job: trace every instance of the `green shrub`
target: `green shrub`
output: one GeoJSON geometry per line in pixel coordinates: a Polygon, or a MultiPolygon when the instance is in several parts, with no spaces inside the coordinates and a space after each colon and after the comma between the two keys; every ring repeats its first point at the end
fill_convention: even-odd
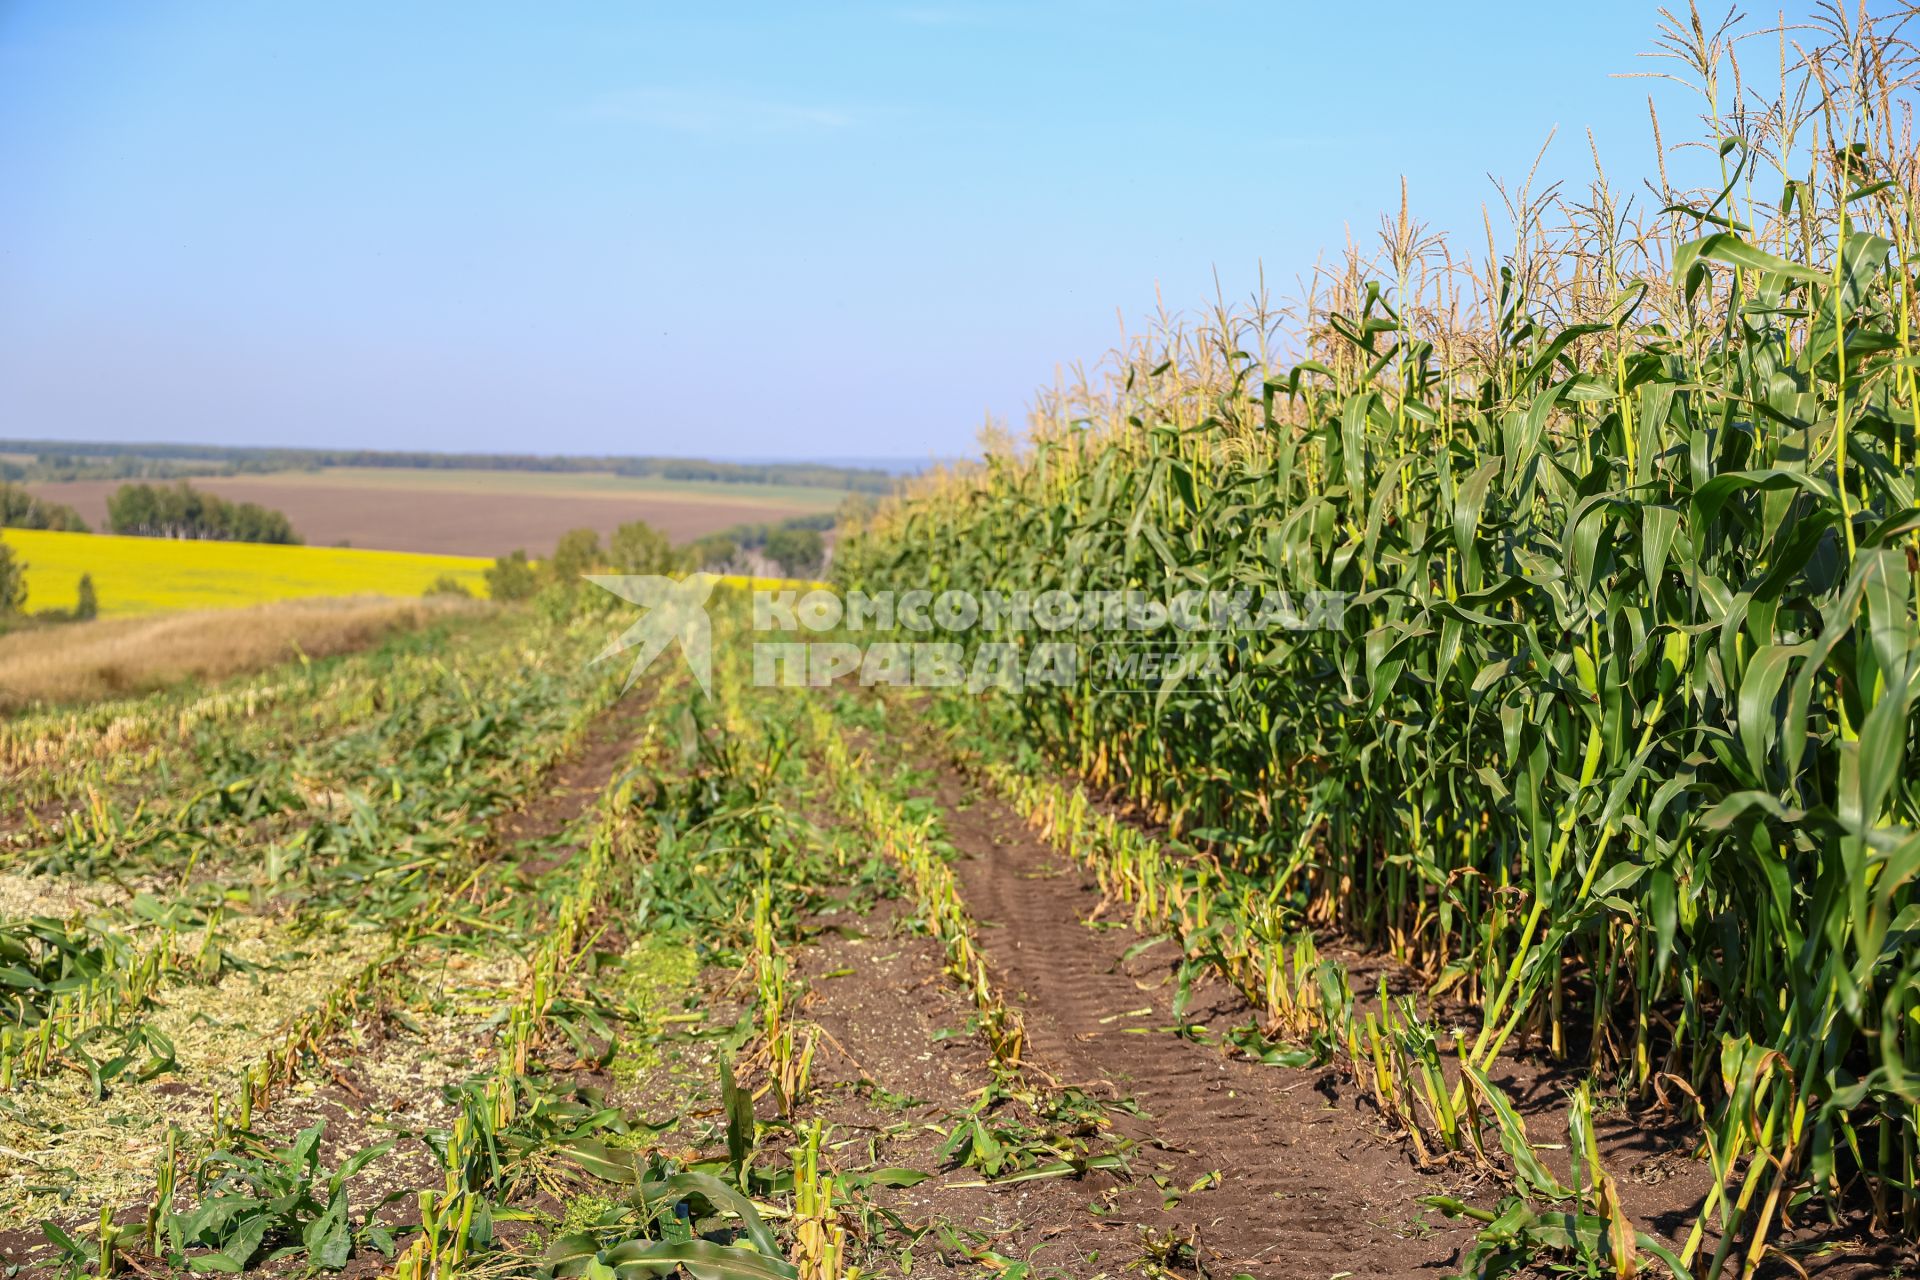
{"type": "Polygon", "coordinates": [[[723,534],[711,534],[696,540],[688,546],[686,556],[691,567],[708,571],[723,572],[733,567],[740,554],[740,547],[734,538],[723,534]]]}
{"type": "Polygon", "coordinates": [[[24,613],[28,595],[26,578],[27,564],[16,557],[12,548],[0,541],[0,615],[15,615],[24,613]]]}
{"type": "Polygon", "coordinates": [[[550,580],[564,584],[577,584],[582,576],[592,572],[603,564],[603,557],[598,533],[590,528],[579,528],[563,533],[545,567],[550,580]]]}
{"type": "Polygon", "coordinates": [[[516,550],[509,555],[500,557],[483,573],[490,597],[496,601],[511,602],[530,599],[539,588],[539,579],[524,550],[516,550]]]}
{"type": "Polygon", "coordinates": [[[423,594],[428,597],[447,597],[472,598],[472,592],[465,584],[450,575],[443,574],[436,578],[423,594]]]}
{"type": "Polygon", "coordinates": [[[675,551],[666,535],[645,521],[637,520],[619,525],[610,538],[606,560],[608,567],[616,573],[638,575],[663,575],[675,572],[681,566],[681,558],[675,551]]]}
{"type": "Polygon", "coordinates": [[[777,565],[785,576],[793,578],[811,577],[820,571],[824,558],[824,541],[820,531],[809,529],[778,528],[768,535],[764,550],[766,557],[777,565]]]}

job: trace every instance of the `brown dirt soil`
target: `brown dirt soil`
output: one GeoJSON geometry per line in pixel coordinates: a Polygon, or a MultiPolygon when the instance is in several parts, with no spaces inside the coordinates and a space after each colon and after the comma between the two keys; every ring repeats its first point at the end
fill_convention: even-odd
{"type": "MultiPolygon", "coordinates": [[[[591,526],[604,535],[621,523],[643,518],[679,542],[740,524],[780,520],[801,510],[760,499],[682,498],[669,494],[519,493],[506,490],[481,494],[432,488],[356,487],[335,482],[303,484],[287,478],[209,477],[190,480],[193,486],[236,502],[253,502],[283,512],[308,545],[371,548],[441,554],[492,556],[523,548],[537,556],[551,549],[563,532],[591,526]]],[[[123,481],[69,481],[31,485],[36,496],[72,506],[96,529],[106,529],[106,500],[123,481]]]]}
{"type": "MultiPolygon", "coordinates": [[[[1180,1201],[1171,1218],[1199,1234],[1211,1272],[1300,1280],[1346,1273],[1356,1277],[1444,1276],[1469,1234],[1413,1203],[1416,1195],[1471,1192],[1463,1174],[1429,1175],[1418,1171],[1335,1072],[1262,1067],[1164,1032],[1173,1022],[1171,977],[1157,947],[1129,961],[1123,957],[1142,938],[1128,927],[1089,927],[1103,906],[1093,880],[1037,839],[1011,808],[974,790],[950,769],[936,768],[929,791],[947,810],[947,836],[961,855],[955,868],[1003,993],[1018,1003],[1026,1022],[1031,1060],[1064,1082],[1136,1101],[1148,1114],[1148,1134],[1160,1143],[1170,1182],[1183,1189],[1211,1170],[1220,1172],[1221,1184],[1180,1201]]],[[[1194,1016],[1218,1019],[1231,1011],[1231,999],[1216,989],[1194,1016]]],[[[1121,1202],[1137,1212],[1142,1186],[1121,1202]]]]}
{"type": "MultiPolygon", "coordinates": [[[[928,1126],[947,1127],[995,1081],[984,1043],[965,1031],[973,1008],[941,975],[942,949],[928,936],[908,929],[909,908],[890,902],[798,953],[796,972],[812,989],[800,1012],[831,1036],[816,1051],[813,1098],[800,1115],[830,1125],[841,1169],[896,1165],[938,1173],[912,1189],[873,1189],[870,1198],[917,1227],[943,1220],[971,1236],[970,1246],[1031,1262],[1037,1276],[1087,1277],[1138,1257],[1132,1225],[1094,1217],[1086,1211],[1089,1201],[1122,1185],[1107,1173],[1094,1173],[1081,1180],[1055,1179],[995,1187],[968,1186],[981,1178],[974,1169],[950,1168],[942,1155],[943,1136],[928,1126]]],[[[980,1274],[976,1264],[941,1253],[937,1239],[928,1237],[913,1249],[913,1274],[980,1274]]],[[[882,1251],[872,1259],[882,1274],[898,1274],[898,1254],[882,1251]]],[[[1030,1121],[1017,1103],[1003,1106],[1030,1121]]],[[[898,1239],[878,1242],[898,1250],[898,1239]]]]}

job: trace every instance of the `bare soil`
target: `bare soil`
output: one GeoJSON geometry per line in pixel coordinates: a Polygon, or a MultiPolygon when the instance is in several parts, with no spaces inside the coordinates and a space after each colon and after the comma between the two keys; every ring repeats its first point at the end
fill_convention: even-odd
{"type": "MultiPolygon", "coordinates": [[[[1463,1175],[1419,1172],[1357,1094],[1332,1070],[1291,1070],[1261,1066],[1171,1034],[1174,988],[1163,947],[1125,958],[1142,937],[1126,926],[1101,919],[1102,899],[1091,877],[1039,841],[1016,813],[995,798],[977,793],[951,769],[935,767],[930,793],[946,808],[947,835],[961,855],[955,867],[1002,990],[1023,1010],[1033,1061],[1066,1082],[1137,1102],[1148,1113],[1142,1136],[1159,1150],[1171,1184],[1183,1189],[1213,1171],[1220,1184],[1182,1199],[1168,1216],[1199,1237],[1211,1273],[1283,1278],[1444,1276],[1470,1234],[1414,1203],[1423,1194],[1472,1194],[1463,1175]]],[[[1216,987],[1189,1017],[1226,1022],[1241,1014],[1232,995],[1216,987]]],[[[1146,1221],[1153,1184],[1137,1181],[1120,1205],[1146,1221]]]]}
{"type": "MultiPolygon", "coordinates": [[[[1138,1254],[1133,1223],[1095,1217],[1087,1205],[1124,1185],[1109,1174],[982,1187],[980,1174],[943,1159],[941,1129],[970,1109],[995,1080],[985,1044],[965,1030],[973,1010],[964,997],[942,978],[940,945],[908,927],[908,910],[891,902],[854,923],[855,933],[827,935],[800,954],[796,973],[812,987],[802,1013],[832,1037],[817,1047],[813,1100],[802,1114],[832,1126],[840,1168],[903,1167],[935,1172],[935,1177],[910,1189],[875,1189],[870,1197],[918,1228],[944,1221],[963,1233],[971,1248],[1029,1261],[1037,1275],[1079,1277],[1115,1272],[1138,1254]]],[[[913,1274],[981,1274],[964,1256],[944,1252],[934,1236],[914,1249],[913,1274]]],[[[883,1274],[899,1274],[899,1253],[882,1251],[873,1258],[883,1274]]],[[[898,1249],[900,1240],[874,1241],[898,1249]]]]}
{"type": "MultiPolygon", "coordinates": [[[[304,484],[285,478],[242,477],[193,478],[193,486],[236,502],[253,502],[283,512],[308,546],[346,546],[440,554],[495,556],[523,548],[535,555],[545,554],[570,528],[591,527],[605,535],[621,523],[643,518],[679,542],[740,524],[781,520],[802,509],[755,498],[683,497],[649,494],[460,492],[437,488],[353,487],[335,482],[304,484]]],[[[106,529],[106,500],[123,481],[69,481],[30,485],[37,497],[75,507],[95,529],[106,529]]]]}

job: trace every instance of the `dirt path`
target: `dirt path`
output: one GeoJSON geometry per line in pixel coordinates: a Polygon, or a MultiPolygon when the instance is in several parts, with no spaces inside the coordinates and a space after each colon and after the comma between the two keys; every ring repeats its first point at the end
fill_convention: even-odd
{"type": "MultiPolygon", "coordinates": [[[[1012,810],[937,763],[925,761],[934,777],[929,792],[946,810],[947,835],[961,855],[955,869],[1003,991],[1023,1009],[1033,1061],[1065,1082],[1132,1098],[1148,1115],[1143,1136],[1162,1144],[1168,1182],[1176,1191],[1217,1170],[1220,1184],[1182,1199],[1170,1216],[1198,1234],[1212,1272],[1303,1280],[1336,1277],[1414,1277],[1444,1275],[1470,1234],[1417,1206],[1415,1196],[1455,1189],[1419,1172],[1375,1124],[1372,1112],[1334,1089],[1334,1072],[1264,1068],[1159,1030],[1172,1024],[1172,988],[1162,946],[1126,962],[1125,955],[1141,938],[1128,927],[1089,927],[1101,901],[1091,878],[1040,842],[1012,810]]],[[[1217,988],[1208,993],[1217,1014],[1231,1013],[1232,998],[1217,988]]]]}
{"type": "MultiPolygon", "coordinates": [[[[943,1132],[994,1083],[987,1052],[977,1037],[963,1033],[973,1011],[966,998],[942,977],[940,944],[910,926],[911,909],[898,901],[882,903],[842,935],[826,934],[798,954],[797,973],[812,987],[803,1012],[832,1038],[815,1057],[815,1097],[807,1112],[832,1126],[850,1163],[858,1166],[870,1154],[879,1164],[937,1171],[926,1183],[901,1190],[875,1189],[871,1197],[916,1226],[945,1221],[953,1226],[970,1248],[1028,1261],[1037,1277],[1090,1277],[1104,1271],[1111,1276],[1138,1253],[1131,1223],[1105,1221],[1086,1211],[1090,1200],[1123,1185],[1111,1175],[1096,1172],[1081,1180],[1045,1180],[990,1188],[973,1169],[955,1168],[942,1154],[943,1132]]],[[[934,1235],[917,1245],[911,1274],[980,1275],[979,1268],[934,1235]]],[[[883,1246],[869,1261],[879,1275],[901,1274],[897,1254],[883,1246]]]]}

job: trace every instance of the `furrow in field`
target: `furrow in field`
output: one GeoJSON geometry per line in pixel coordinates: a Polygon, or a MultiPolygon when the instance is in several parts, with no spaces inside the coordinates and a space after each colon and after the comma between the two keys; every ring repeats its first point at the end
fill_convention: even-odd
{"type": "MultiPolygon", "coordinates": [[[[465,930],[423,939],[383,990],[382,998],[318,1046],[318,1059],[305,1072],[310,1083],[292,1090],[269,1106],[256,1128],[284,1139],[317,1122],[326,1122],[321,1164],[335,1168],[355,1152],[398,1134],[396,1147],[368,1168],[353,1190],[356,1213],[404,1192],[381,1217],[391,1225],[410,1220],[416,1209],[413,1193],[444,1187],[445,1163],[421,1135],[450,1129],[461,1111],[447,1091],[485,1076],[499,1066],[500,1037],[507,1011],[525,999],[552,914],[543,910],[521,931],[465,930]]],[[[525,876],[569,878],[577,861],[591,857],[596,831],[583,825],[628,764],[645,731],[644,711],[638,698],[620,705],[598,722],[586,746],[542,780],[535,803],[500,825],[496,838],[501,873],[488,877],[475,894],[482,904],[528,889],[525,876]]]]}
{"type": "MultiPolygon", "coordinates": [[[[1145,1115],[1115,1120],[1114,1129],[1137,1144],[1130,1181],[1107,1192],[1103,1218],[1146,1241],[1191,1241],[1214,1272],[1277,1276],[1412,1276],[1452,1258],[1464,1233],[1422,1223],[1415,1195],[1444,1189],[1421,1175],[1363,1116],[1333,1105],[1325,1073],[1283,1072],[1235,1060],[1165,1033],[1173,1020],[1168,972],[1151,961],[1127,963],[1127,952],[1141,938],[1128,929],[1093,926],[1104,905],[1092,884],[1062,858],[1038,843],[1015,813],[992,797],[976,795],[956,773],[935,767],[930,795],[938,806],[933,829],[959,852],[950,868],[936,856],[903,858],[933,932],[946,943],[943,968],[967,987],[977,1011],[1006,1007],[1000,1026],[1018,1029],[1021,1074],[1144,1109],[1145,1115]],[[946,902],[926,885],[956,876],[959,901],[946,902]]],[[[879,791],[857,778],[861,768],[879,768],[871,754],[837,766],[829,750],[829,776],[841,790],[879,791]]],[[[856,822],[891,848],[902,840],[876,829],[871,801],[853,805],[856,822]]],[[[886,743],[877,756],[897,759],[897,743],[886,743]]]]}
{"type": "MultiPolygon", "coordinates": [[[[941,976],[945,961],[941,945],[914,927],[912,908],[896,900],[876,907],[852,928],[827,932],[795,953],[795,976],[810,989],[802,1011],[829,1036],[813,1063],[813,1096],[805,1115],[821,1121],[835,1137],[835,1160],[848,1169],[871,1162],[928,1171],[935,1176],[914,1187],[872,1190],[871,1199],[917,1227],[946,1223],[976,1248],[1032,1262],[1035,1275],[1087,1276],[1119,1270],[1115,1260],[1137,1254],[1132,1223],[1109,1222],[1088,1212],[1088,1203],[1123,1185],[1110,1173],[988,1187],[976,1169],[955,1168],[941,1150],[956,1117],[967,1115],[996,1083],[989,1046],[964,1030],[974,1012],[968,997],[941,976]]],[[[938,1234],[915,1250],[911,1275],[980,1275],[982,1269],[967,1257],[938,1247],[938,1234]]],[[[899,1256],[882,1251],[867,1260],[871,1275],[903,1274],[899,1256]]],[[[837,913],[824,921],[848,923],[837,913]]]]}
{"type": "Polygon", "coordinates": [[[1363,1277],[1415,1276],[1447,1263],[1468,1236],[1452,1226],[1424,1221],[1414,1197],[1448,1189],[1415,1169],[1366,1114],[1336,1099],[1329,1073],[1258,1066],[1164,1032],[1173,1019],[1171,974],[1149,952],[1128,962],[1126,952],[1143,939],[1128,927],[1096,926],[1104,904],[1092,879],[1037,839],[1010,808],[936,762],[929,793],[941,804],[963,894],[982,927],[980,941],[994,978],[1017,1004],[1027,1027],[1030,1059],[1064,1081],[1133,1098],[1148,1114],[1139,1134],[1161,1155],[1170,1182],[1182,1188],[1217,1170],[1221,1185],[1181,1200],[1173,1216],[1198,1235],[1217,1267],[1287,1278],[1344,1272],[1363,1277]]]}

